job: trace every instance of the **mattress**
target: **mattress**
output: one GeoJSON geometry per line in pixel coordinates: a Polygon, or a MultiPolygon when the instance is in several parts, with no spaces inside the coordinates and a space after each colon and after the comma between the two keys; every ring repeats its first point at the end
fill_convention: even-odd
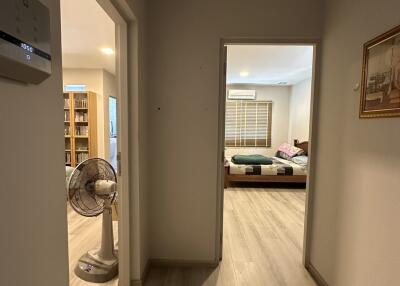
{"type": "Polygon", "coordinates": [[[281,158],[274,157],[272,158],[273,164],[271,165],[239,165],[232,163],[234,162],[229,161],[230,169],[229,173],[232,175],[269,175],[284,176],[307,175],[307,167],[299,165],[295,163],[281,158]]]}

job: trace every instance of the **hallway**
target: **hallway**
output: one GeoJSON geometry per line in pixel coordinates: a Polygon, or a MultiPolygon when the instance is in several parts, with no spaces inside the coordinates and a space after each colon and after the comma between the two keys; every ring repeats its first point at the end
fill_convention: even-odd
{"type": "Polygon", "coordinates": [[[305,196],[304,190],[284,189],[237,188],[230,188],[225,190],[224,227],[224,245],[223,260],[217,269],[184,267],[166,268],[154,267],[150,270],[145,286],[185,286],[189,285],[196,286],[204,285],[235,286],[249,285],[260,286],[312,286],[316,285],[302,264],[302,250],[305,196]]]}

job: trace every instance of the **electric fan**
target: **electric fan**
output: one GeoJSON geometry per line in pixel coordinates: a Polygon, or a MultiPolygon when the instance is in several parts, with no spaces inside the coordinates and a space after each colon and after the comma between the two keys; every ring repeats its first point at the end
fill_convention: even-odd
{"type": "Polygon", "coordinates": [[[68,195],[70,204],[75,211],[82,216],[91,217],[97,216],[103,213],[102,222],[102,230],[101,245],[100,249],[92,250],[83,255],[79,260],[75,268],[75,274],[82,279],[89,282],[102,283],[110,280],[118,274],[118,259],[115,253],[114,248],[112,221],[112,211],[111,206],[116,196],[116,183],[117,181],[116,174],[112,166],[105,160],[98,158],[89,159],[79,164],[72,173],[68,185],[68,195]]]}

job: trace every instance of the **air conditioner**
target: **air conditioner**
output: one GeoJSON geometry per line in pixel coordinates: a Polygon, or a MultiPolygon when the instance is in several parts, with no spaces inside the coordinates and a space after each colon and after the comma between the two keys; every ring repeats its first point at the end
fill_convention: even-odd
{"type": "Polygon", "coordinates": [[[255,100],[256,98],[256,90],[239,90],[232,89],[228,90],[228,99],[233,100],[255,100]]]}

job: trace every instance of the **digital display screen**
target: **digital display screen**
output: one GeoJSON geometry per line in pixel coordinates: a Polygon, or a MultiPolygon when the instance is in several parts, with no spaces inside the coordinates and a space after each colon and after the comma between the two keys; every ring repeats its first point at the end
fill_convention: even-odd
{"type": "MultiPolygon", "coordinates": [[[[51,55],[24,42],[7,33],[0,31],[0,38],[8,42],[17,46],[27,52],[31,54],[34,54],[47,60],[51,60],[51,55]]],[[[29,60],[31,59],[31,55],[27,54],[25,59],[29,60]]]]}
{"type": "Polygon", "coordinates": [[[30,46],[24,43],[21,43],[20,47],[25,50],[31,53],[35,52],[34,51],[33,47],[30,46]]]}

